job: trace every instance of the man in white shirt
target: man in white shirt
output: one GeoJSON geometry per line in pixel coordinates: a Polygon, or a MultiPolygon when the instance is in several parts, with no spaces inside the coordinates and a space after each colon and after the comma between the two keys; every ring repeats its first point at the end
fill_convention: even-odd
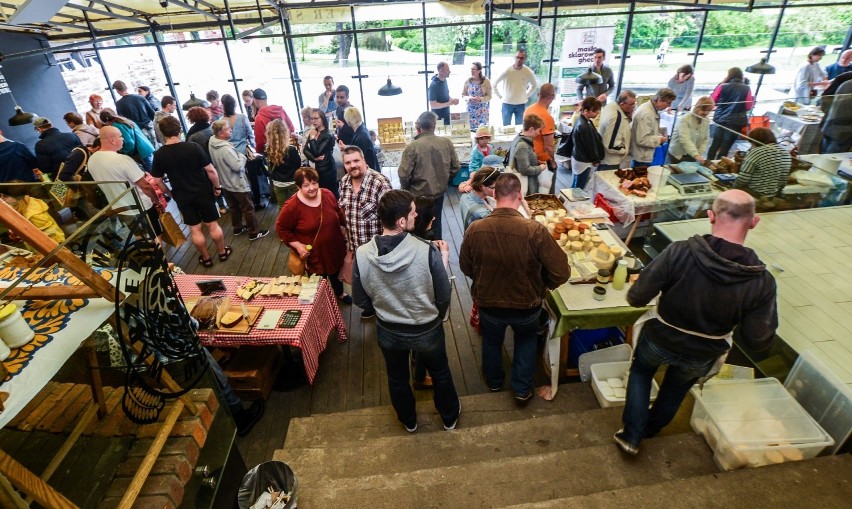
{"type": "Polygon", "coordinates": [[[604,145],[604,159],[598,167],[598,171],[611,170],[630,167],[629,151],[631,143],[631,117],[636,105],[636,94],[630,90],[623,90],[616,99],[615,103],[608,104],[603,108],[598,129],[604,145]]]}
{"type": "MultiPolygon", "coordinates": [[[[100,187],[110,202],[114,200],[125,191],[126,186],[116,182],[125,182],[137,186],[140,202],[148,217],[155,233],[158,238],[162,235],[162,230],[159,220],[159,200],[153,187],[145,178],[145,174],[136,162],[128,156],[118,153],[123,144],[121,132],[117,128],[110,126],[104,126],[100,131],[101,149],[90,156],[88,162],[88,170],[94,180],[98,182],[100,187]]],[[[127,194],[113,205],[114,209],[119,212],[119,217],[131,215],[136,216],[132,209],[137,205],[132,195],[127,194]],[[123,210],[126,206],[132,210],[123,210]]]]}
{"type": "Polygon", "coordinates": [[[514,64],[507,69],[495,80],[493,85],[494,93],[503,101],[502,110],[503,125],[521,125],[523,121],[523,114],[529,97],[538,86],[533,71],[525,65],[527,54],[525,50],[521,49],[516,52],[514,64]],[[514,114],[514,122],[511,120],[514,114]]]}

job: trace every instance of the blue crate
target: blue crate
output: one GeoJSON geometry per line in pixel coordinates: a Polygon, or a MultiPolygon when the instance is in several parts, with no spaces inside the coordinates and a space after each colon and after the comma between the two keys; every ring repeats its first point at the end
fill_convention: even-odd
{"type": "Polygon", "coordinates": [[[569,353],[568,368],[577,368],[579,356],[585,353],[625,343],[624,342],[624,335],[620,328],[614,327],[596,329],[586,330],[576,330],[571,332],[569,348],[569,353]]]}
{"type": "Polygon", "coordinates": [[[470,173],[468,164],[462,164],[459,170],[452,180],[451,182],[453,186],[457,186],[470,178],[470,173]]]}

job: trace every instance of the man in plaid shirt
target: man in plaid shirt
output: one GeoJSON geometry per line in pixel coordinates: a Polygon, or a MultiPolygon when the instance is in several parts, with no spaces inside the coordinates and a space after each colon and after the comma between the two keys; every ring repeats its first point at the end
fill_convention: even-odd
{"type": "MultiPolygon", "coordinates": [[[[362,245],[367,243],[376,235],[382,233],[382,226],[377,214],[379,201],[384,194],[391,189],[391,184],[387,177],[367,166],[361,149],[356,146],[346,146],[342,152],[343,164],[347,174],[341,179],[339,204],[344,212],[346,219],[347,260],[350,262],[344,265],[351,268],[351,262],[355,250],[362,245]]],[[[361,319],[368,319],[375,316],[375,311],[362,311],[361,319]]],[[[341,271],[341,280],[351,280],[351,274],[345,274],[341,271]]]]}

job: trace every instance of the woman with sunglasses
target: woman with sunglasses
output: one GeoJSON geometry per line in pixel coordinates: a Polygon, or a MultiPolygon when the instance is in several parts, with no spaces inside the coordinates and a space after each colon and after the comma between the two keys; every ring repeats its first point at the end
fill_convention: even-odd
{"type": "Polygon", "coordinates": [[[484,166],[475,172],[471,180],[472,191],[461,196],[459,201],[464,227],[466,229],[475,221],[483,218],[489,215],[494,208],[494,188],[497,178],[500,174],[499,169],[489,166],[484,166]]]}
{"type": "Polygon", "coordinates": [[[490,112],[489,108],[492,91],[491,83],[484,75],[482,71],[483,67],[480,62],[473,62],[471,70],[471,77],[466,80],[463,87],[462,96],[467,101],[467,107],[470,118],[470,127],[472,131],[476,131],[479,126],[488,124],[489,120],[490,112]]]}
{"type": "Polygon", "coordinates": [[[668,87],[676,93],[677,97],[669,108],[677,111],[690,110],[692,103],[692,98],[695,81],[693,67],[687,64],[679,67],[675,75],[668,81],[668,87]]]}

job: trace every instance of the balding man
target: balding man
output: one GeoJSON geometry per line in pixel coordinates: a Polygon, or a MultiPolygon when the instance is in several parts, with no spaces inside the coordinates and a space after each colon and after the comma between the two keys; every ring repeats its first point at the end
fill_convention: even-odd
{"type": "MultiPolygon", "coordinates": [[[[163,233],[158,216],[159,208],[159,199],[152,185],[145,178],[145,174],[139,166],[133,159],[126,155],[118,153],[123,144],[122,134],[116,127],[106,126],[100,129],[100,149],[88,158],[88,170],[94,181],[126,182],[137,187],[142,206],[148,216],[155,233],[158,237],[163,233]]],[[[119,211],[119,218],[123,212],[125,216],[135,216],[135,210],[136,203],[132,195],[127,194],[114,204],[113,208],[119,211]]],[[[98,183],[110,203],[126,190],[127,186],[116,183],[98,183]]]]}
{"type": "Polygon", "coordinates": [[[826,73],[829,80],[832,80],[841,74],[852,72],[852,49],[848,49],[841,54],[837,62],[829,65],[825,68],[826,73]]]}
{"type": "Polygon", "coordinates": [[[627,300],[634,307],[645,306],[662,291],[657,306],[645,314],[636,324],[634,335],[639,337],[630,370],[622,429],[616,433],[614,439],[624,452],[635,455],[642,439],[653,437],[672,420],[688,390],[700,379],[708,378],[717,372],[732,345],[733,331],[736,327],[738,340],[751,349],[762,351],[771,346],[778,323],[775,280],[753,250],[743,246],[748,232],[758,224],[754,199],[742,190],[730,190],[719,195],[708,212],[712,233],[672,243],[643,270],[639,279],[629,290],[627,300]],[[660,365],[668,365],[660,392],[652,408],[648,409],[652,379],[660,365]]]}
{"type": "Polygon", "coordinates": [[[450,125],[450,106],[459,104],[459,99],[450,97],[447,81],[446,81],[450,74],[450,66],[445,62],[440,62],[437,66],[437,74],[433,76],[428,90],[429,94],[430,108],[439,118],[443,120],[444,125],[450,125]]]}
{"type": "MultiPolygon", "coordinates": [[[[532,114],[537,116],[544,121],[544,125],[539,134],[533,140],[533,147],[540,162],[544,163],[549,169],[555,173],[556,169],[555,158],[555,121],[549,110],[551,104],[554,100],[556,96],[556,89],[554,85],[549,83],[545,83],[540,87],[538,99],[535,103],[526,108],[524,112],[524,118],[532,114]]],[[[549,192],[553,192],[552,188],[549,192]]]]}

